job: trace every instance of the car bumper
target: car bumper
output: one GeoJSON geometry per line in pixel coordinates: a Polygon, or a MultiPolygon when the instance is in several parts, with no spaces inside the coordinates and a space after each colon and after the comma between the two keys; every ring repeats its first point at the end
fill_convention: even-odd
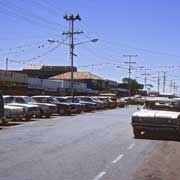
{"type": "Polygon", "coordinates": [[[139,130],[146,131],[179,131],[179,126],[177,125],[165,125],[163,124],[164,125],[157,124],[159,125],[155,124],[157,125],[153,124],[147,124],[135,123],[131,123],[132,127],[139,130]]]}

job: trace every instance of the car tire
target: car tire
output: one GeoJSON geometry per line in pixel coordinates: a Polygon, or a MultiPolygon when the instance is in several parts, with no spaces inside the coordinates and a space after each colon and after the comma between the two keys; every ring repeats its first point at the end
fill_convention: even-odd
{"type": "Polygon", "coordinates": [[[65,115],[65,110],[63,109],[59,109],[59,110],[58,114],[61,115],[65,115]]]}
{"type": "Polygon", "coordinates": [[[5,120],[3,120],[1,124],[2,125],[4,126],[8,124],[9,123],[5,120]]]}
{"type": "Polygon", "coordinates": [[[31,121],[32,117],[33,116],[28,116],[26,117],[25,118],[26,121],[31,121]]]}
{"type": "Polygon", "coordinates": [[[46,114],[45,116],[46,118],[50,118],[51,114],[46,114]]]}
{"type": "Polygon", "coordinates": [[[141,130],[140,130],[133,128],[134,138],[138,138],[141,134],[141,130]]]}
{"type": "Polygon", "coordinates": [[[42,118],[44,114],[43,110],[41,108],[40,110],[40,115],[39,113],[38,118],[42,118]]]}

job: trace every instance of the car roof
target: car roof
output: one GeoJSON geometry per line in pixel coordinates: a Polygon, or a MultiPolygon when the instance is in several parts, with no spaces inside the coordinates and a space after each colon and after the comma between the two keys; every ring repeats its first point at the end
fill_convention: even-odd
{"type": "Polygon", "coordinates": [[[11,95],[3,95],[3,98],[12,97],[14,96],[11,95]]]}
{"type": "Polygon", "coordinates": [[[154,102],[158,101],[165,102],[172,102],[176,101],[176,100],[172,98],[158,97],[146,97],[145,102],[154,102]]]}
{"type": "Polygon", "coordinates": [[[31,96],[34,97],[53,97],[51,96],[46,95],[42,96],[44,95],[41,95],[37,96],[31,96]]]}

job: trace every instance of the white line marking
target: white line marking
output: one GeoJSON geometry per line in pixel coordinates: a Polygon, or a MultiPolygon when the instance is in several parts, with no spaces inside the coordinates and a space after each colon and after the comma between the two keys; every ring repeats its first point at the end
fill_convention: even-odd
{"type": "Polygon", "coordinates": [[[131,150],[135,145],[133,142],[128,148],[128,150],[131,150]]]}
{"type": "Polygon", "coordinates": [[[124,155],[122,154],[120,154],[117,158],[112,161],[113,164],[115,164],[120,160],[122,159],[124,155]]]}
{"type": "Polygon", "coordinates": [[[93,180],[98,180],[103,177],[106,173],[107,172],[103,171],[97,175],[93,180]]]}

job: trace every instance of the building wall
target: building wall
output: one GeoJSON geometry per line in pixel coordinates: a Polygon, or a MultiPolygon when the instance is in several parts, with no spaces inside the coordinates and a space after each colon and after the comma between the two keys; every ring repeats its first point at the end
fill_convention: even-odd
{"type": "Polygon", "coordinates": [[[16,85],[14,84],[25,86],[27,83],[27,76],[28,75],[24,74],[13,72],[6,71],[0,70],[0,82],[6,84],[11,83],[9,84],[13,84],[16,85]]]}
{"type": "Polygon", "coordinates": [[[90,79],[87,79],[83,80],[79,80],[87,84],[87,88],[94,90],[96,90],[100,91],[104,89],[105,89],[105,82],[101,80],[94,80],[90,79]]]}

